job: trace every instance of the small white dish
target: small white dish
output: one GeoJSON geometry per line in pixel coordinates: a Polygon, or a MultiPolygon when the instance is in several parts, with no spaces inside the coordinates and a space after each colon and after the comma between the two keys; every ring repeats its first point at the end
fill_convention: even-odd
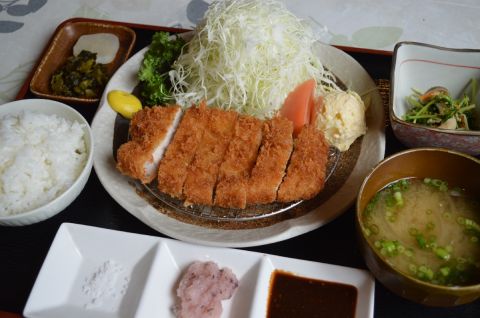
{"type": "MultiPolygon", "coordinates": [[[[459,151],[474,155],[480,155],[480,119],[471,130],[449,130],[429,127],[404,121],[403,117],[410,108],[406,100],[414,89],[424,92],[433,87],[440,86],[447,88],[453,98],[459,98],[471,79],[480,80],[480,49],[457,49],[440,47],[423,43],[411,42],[400,42],[395,46],[391,74],[391,91],[389,112],[392,128],[395,135],[400,141],[408,147],[440,147],[459,151]]],[[[479,105],[480,97],[477,97],[476,117],[480,118],[480,109],[479,105]]]]}
{"type": "Polygon", "coordinates": [[[83,126],[85,144],[88,152],[87,160],[81,172],[72,185],[62,193],[54,199],[47,203],[31,210],[8,216],[0,216],[0,225],[15,226],[21,226],[36,223],[47,219],[57,214],[62,211],[72,203],[78,196],[86,185],[92,169],[93,163],[93,151],[94,145],[92,132],[86,119],[78,112],[73,108],[60,102],[46,99],[25,99],[8,103],[0,106],[0,119],[7,115],[17,115],[23,112],[35,112],[48,115],[56,115],[72,122],[76,121],[83,126]]]}
{"type": "Polygon", "coordinates": [[[288,271],[300,276],[347,284],[355,287],[358,292],[355,318],[373,318],[374,296],[374,280],[368,271],[363,270],[288,258],[234,249],[200,246],[169,239],[65,223],[59,229],[36,280],[23,313],[26,318],[88,317],[95,318],[134,317],[138,318],[157,317],[174,317],[175,291],[182,274],[192,261],[215,261],[220,268],[229,267],[239,280],[239,286],[231,299],[222,302],[223,312],[221,317],[238,318],[249,318],[265,317],[269,292],[270,276],[275,269],[288,271]]]}

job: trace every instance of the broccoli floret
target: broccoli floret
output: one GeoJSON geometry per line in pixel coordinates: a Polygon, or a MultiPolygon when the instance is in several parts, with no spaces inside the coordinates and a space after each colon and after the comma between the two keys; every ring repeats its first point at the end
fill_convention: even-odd
{"type": "Polygon", "coordinates": [[[168,73],[172,65],[179,55],[183,46],[185,43],[182,39],[178,37],[174,40],[170,40],[170,35],[166,32],[157,32],[153,35],[151,45],[145,54],[138,75],[140,82],[140,95],[145,105],[161,105],[172,101],[171,91],[171,85],[168,73]]]}

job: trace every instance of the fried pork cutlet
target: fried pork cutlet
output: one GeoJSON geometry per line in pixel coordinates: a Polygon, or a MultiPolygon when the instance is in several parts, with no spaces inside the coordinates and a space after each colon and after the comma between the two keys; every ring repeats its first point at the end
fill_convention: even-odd
{"type": "Polygon", "coordinates": [[[254,117],[248,116],[242,116],[238,118],[236,125],[233,138],[229,145],[223,161],[220,167],[217,186],[216,185],[214,204],[218,206],[229,208],[238,208],[242,209],[246,207],[246,184],[257,157],[258,151],[262,138],[262,121],[254,117]]]}
{"type": "Polygon", "coordinates": [[[196,149],[195,156],[188,170],[184,185],[183,192],[185,199],[185,205],[195,204],[212,205],[214,189],[217,181],[219,169],[230,141],[233,135],[235,124],[238,114],[233,111],[226,111],[214,108],[209,111],[209,116],[208,123],[200,143],[196,149]]]}
{"type": "Polygon", "coordinates": [[[193,160],[197,147],[201,140],[207,123],[209,110],[208,111],[203,103],[198,108],[193,106],[186,111],[180,123],[171,143],[168,147],[164,157],[159,164],[158,175],[158,188],[160,192],[164,192],[176,198],[183,198],[183,187],[187,174],[187,168],[193,160]]]}
{"type": "Polygon", "coordinates": [[[281,202],[287,202],[311,199],[321,191],[324,187],[328,157],[329,146],[322,132],[313,126],[304,126],[295,140],[294,144],[294,148],[287,171],[285,178],[279,188],[278,193],[277,200],[281,202]]]}
{"type": "Polygon", "coordinates": [[[282,181],[289,158],[292,151],[293,145],[292,132],[293,134],[293,123],[288,119],[281,117],[276,117],[265,122],[263,128],[263,138],[261,147],[254,167],[247,185],[247,204],[270,203],[276,200],[277,190],[282,181]]]}
{"type": "Polygon", "coordinates": [[[143,183],[149,183],[155,178],[157,171],[158,165],[163,155],[165,150],[171,139],[181,116],[181,108],[178,106],[171,106],[165,107],[159,106],[143,108],[135,114],[130,123],[129,129],[130,141],[120,146],[117,152],[117,169],[123,174],[139,180],[143,183]]]}

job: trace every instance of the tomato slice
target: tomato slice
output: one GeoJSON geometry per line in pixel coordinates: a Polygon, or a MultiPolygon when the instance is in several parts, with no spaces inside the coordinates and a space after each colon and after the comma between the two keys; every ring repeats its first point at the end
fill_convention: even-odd
{"type": "Polygon", "coordinates": [[[310,79],[300,84],[292,91],[288,95],[280,111],[280,115],[285,117],[292,121],[294,126],[294,135],[296,136],[300,131],[304,125],[311,123],[312,119],[312,112],[314,112],[315,102],[315,94],[316,82],[314,79],[310,79]]]}

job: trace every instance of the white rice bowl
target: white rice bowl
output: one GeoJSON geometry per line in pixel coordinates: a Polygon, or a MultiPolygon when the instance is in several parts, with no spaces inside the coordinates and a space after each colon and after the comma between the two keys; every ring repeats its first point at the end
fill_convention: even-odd
{"type": "Polygon", "coordinates": [[[92,163],[92,138],[90,128],[83,116],[69,106],[55,101],[39,99],[12,102],[0,106],[0,148],[2,155],[0,159],[0,224],[7,225],[24,225],[38,222],[56,214],[66,208],[78,195],[85,185],[91,171],[92,163]]]}

